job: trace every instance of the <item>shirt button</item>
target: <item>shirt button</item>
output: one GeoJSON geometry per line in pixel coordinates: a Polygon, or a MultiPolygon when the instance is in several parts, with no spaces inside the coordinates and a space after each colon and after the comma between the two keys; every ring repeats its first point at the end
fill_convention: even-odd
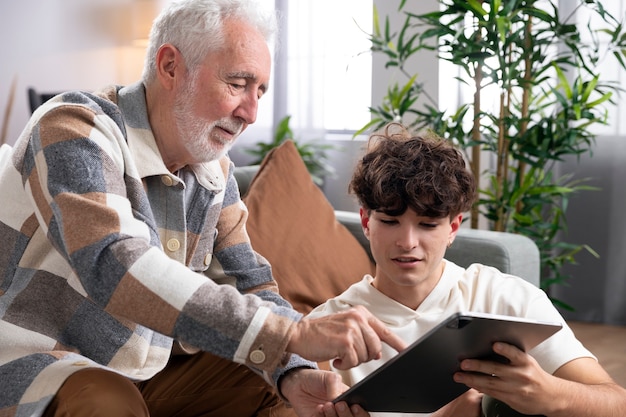
{"type": "Polygon", "coordinates": [[[250,360],[255,364],[260,364],[264,362],[266,358],[266,357],[263,351],[259,350],[255,350],[250,353],[250,360]]]}
{"type": "Polygon", "coordinates": [[[206,266],[210,265],[212,259],[212,255],[211,254],[207,254],[204,259],[204,263],[206,266]]]}
{"type": "Polygon", "coordinates": [[[174,252],[180,249],[180,243],[177,239],[173,238],[168,240],[166,245],[168,250],[174,252]]]}
{"type": "Polygon", "coordinates": [[[167,175],[163,175],[161,178],[162,181],[164,185],[168,186],[168,187],[172,186],[174,182],[172,178],[171,177],[167,175]]]}
{"type": "Polygon", "coordinates": [[[71,365],[76,366],[85,366],[89,365],[89,362],[87,361],[76,361],[71,365]]]}

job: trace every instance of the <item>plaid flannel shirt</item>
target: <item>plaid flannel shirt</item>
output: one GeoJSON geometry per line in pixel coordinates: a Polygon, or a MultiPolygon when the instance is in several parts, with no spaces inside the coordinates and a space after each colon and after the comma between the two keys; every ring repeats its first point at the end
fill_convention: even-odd
{"type": "Polygon", "coordinates": [[[13,148],[4,145],[0,158],[0,233],[3,237],[0,258],[0,416],[40,415],[68,375],[86,367],[105,367],[137,380],[149,379],[166,365],[174,340],[189,350],[204,350],[252,367],[273,384],[284,371],[299,366],[315,366],[294,355],[284,355],[291,326],[302,317],[279,296],[267,261],[252,250],[245,229],[247,211],[240,198],[229,158],[186,167],[174,175],[165,168],[148,122],[144,86],[140,83],[125,88],[110,87],[97,94],[70,92],[53,99],[38,109],[13,148]]]}

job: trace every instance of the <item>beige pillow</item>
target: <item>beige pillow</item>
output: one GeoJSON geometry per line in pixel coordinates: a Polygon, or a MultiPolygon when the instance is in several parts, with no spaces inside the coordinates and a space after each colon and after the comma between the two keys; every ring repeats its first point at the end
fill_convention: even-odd
{"type": "Polygon", "coordinates": [[[344,291],[348,286],[362,278],[364,274],[373,272],[374,266],[364,249],[349,231],[335,219],[334,210],[318,186],[314,184],[308,171],[293,142],[286,141],[266,156],[246,195],[243,199],[249,210],[247,229],[254,249],[269,260],[281,294],[299,311],[305,314],[318,305],[344,291]]]}

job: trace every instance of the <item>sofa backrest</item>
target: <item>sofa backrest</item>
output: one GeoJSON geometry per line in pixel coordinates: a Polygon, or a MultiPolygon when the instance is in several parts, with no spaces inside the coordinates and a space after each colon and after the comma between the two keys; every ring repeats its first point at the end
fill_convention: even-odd
{"type": "Polygon", "coordinates": [[[518,234],[466,228],[461,228],[453,244],[446,252],[446,258],[459,265],[465,267],[472,263],[479,263],[495,267],[503,272],[518,276],[530,282],[536,286],[540,286],[540,253],[538,247],[530,238],[518,234]]]}
{"type": "MultiPolygon", "coordinates": [[[[511,233],[472,229],[463,227],[459,232],[452,246],[447,249],[445,258],[465,268],[474,263],[479,263],[497,268],[503,272],[521,277],[539,287],[540,282],[540,256],[538,248],[534,242],[528,237],[511,233]]],[[[362,232],[358,213],[346,211],[335,211],[338,221],[348,228],[370,255],[369,242],[362,232]]]]}

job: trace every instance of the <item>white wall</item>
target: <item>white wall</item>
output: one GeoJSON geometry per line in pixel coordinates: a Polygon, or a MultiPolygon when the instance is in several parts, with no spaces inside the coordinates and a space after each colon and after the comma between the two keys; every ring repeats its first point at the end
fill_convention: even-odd
{"type": "Polygon", "coordinates": [[[3,50],[0,68],[0,126],[6,111],[12,82],[16,81],[15,97],[8,125],[7,143],[13,143],[30,117],[26,90],[30,86],[43,91],[57,91],[73,89],[95,90],[110,84],[128,84],[138,79],[143,65],[144,48],[133,46],[133,38],[138,35],[153,18],[153,12],[161,8],[160,0],[23,0],[17,1],[1,0],[0,11],[0,37],[3,41],[3,50]]]}
{"type": "Polygon", "coordinates": [[[571,277],[567,285],[555,287],[551,295],[575,307],[575,311],[563,313],[566,318],[581,321],[600,322],[617,325],[626,325],[626,259],[625,255],[626,239],[626,222],[623,214],[626,203],[626,194],[624,190],[624,180],[626,176],[626,136],[598,136],[592,155],[586,154],[579,161],[573,157],[568,158],[560,166],[561,174],[573,174],[575,179],[585,179],[585,184],[598,188],[593,191],[582,191],[572,197],[567,210],[568,231],[563,234],[563,241],[589,245],[600,257],[595,257],[584,250],[576,256],[577,264],[567,264],[562,271],[571,277]]]}

